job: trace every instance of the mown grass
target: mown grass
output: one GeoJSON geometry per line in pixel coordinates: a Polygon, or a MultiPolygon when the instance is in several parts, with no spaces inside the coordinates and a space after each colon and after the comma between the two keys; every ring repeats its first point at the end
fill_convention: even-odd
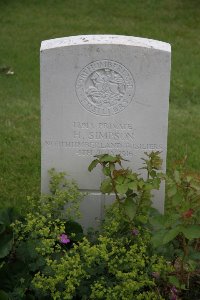
{"type": "Polygon", "coordinates": [[[196,0],[120,0],[42,0],[34,0],[30,1],[22,0],[0,0],[0,66],[11,66],[16,74],[12,76],[0,75],[0,151],[1,158],[0,163],[0,181],[1,189],[0,193],[1,205],[12,204],[19,205],[26,200],[26,196],[34,193],[38,194],[40,187],[40,118],[39,95],[39,47],[42,40],[72,35],[106,33],[139,36],[165,41],[172,44],[172,70],[170,104],[168,151],[168,166],[170,166],[173,160],[180,158],[187,152],[189,167],[196,171],[200,169],[199,149],[200,145],[200,72],[199,64],[200,58],[200,44],[200,2],[196,0]]]}

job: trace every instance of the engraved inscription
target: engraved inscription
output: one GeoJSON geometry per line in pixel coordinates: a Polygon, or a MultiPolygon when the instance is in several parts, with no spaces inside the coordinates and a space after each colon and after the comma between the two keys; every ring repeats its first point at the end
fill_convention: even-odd
{"type": "Polygon", "coordinates": [[[125,157],[129,158],[133,158],[135,151],[162,151],[164,147],[160,144],[152,143],[137,143],[137,131],[133,123],[128,123],[106,122],[83,122],[75,121],[71,123],[72,133],[70,138],[65,140],[58,140],[50,139],[45,141],[45,146],[52,147],[56,147],[64,149],[72,150],[76,155],[81,156],[93,156],[99,154],[108,153],[113,155],[120,154],[125,157]]]}
{"type": "Polygon", "coordinates": [[[114,61],[108,60],[102,60],[100,61],[96,61],[91,63],[85,67],[83,69],[78,76],[76,83],[76,92],[79,100],[82,106],[88,111],[94,114],[103,116],[107,116],[118,113],[125,109],[129,104],[134,96],[135,90],[135,83],[132,75],[129,70],[119,63],[114,61]]]}

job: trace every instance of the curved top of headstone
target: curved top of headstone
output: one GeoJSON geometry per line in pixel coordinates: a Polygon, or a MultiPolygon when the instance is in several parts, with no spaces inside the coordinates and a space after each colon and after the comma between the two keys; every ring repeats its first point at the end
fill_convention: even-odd
{"type": "Polygon", "coordinates": [[[149,48],[169,52],[171,52],[171,47],[169,43],[159,41],[150,39],[130,36],[116,35],[108,35],[104,34],[106,35],[82,35],[66,37],[53,39],[42,41],[41,46],[41,51],[51,49],[77,45],[94,44],[100,44],[107,45],[105,44],[120,45],[126,45],[138,47],[149,48]]]}

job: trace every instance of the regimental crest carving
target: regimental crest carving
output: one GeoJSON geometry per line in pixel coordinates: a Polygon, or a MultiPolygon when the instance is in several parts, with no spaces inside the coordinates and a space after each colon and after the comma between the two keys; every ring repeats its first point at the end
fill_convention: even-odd
{"type": "Polygon", "coordinates": [[[119,63],[114,61],[108,60],[103,60],[97,61],[91,63],[82,69],[78,76],[76,83],[76,92],[79,100],[81,104],[85,109],[94,114],[105,116],[107,116],[118,113],[125,109],[129,104],[134,96],[135,90],[135,82],[132,75],[129,70],[119,63]]]}

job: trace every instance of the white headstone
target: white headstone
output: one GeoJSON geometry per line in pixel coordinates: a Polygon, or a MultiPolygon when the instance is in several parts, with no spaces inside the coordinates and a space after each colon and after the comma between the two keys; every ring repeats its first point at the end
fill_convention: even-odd
{"type": "MultiPolygon", "coordinates": [[[[91,173],[86,170],[94,155],[103,153],[120,154],[129,161],[129,167],[138,170],[142,165],[141,157],[144,157],[144,151],[162,151],[163,167],[164,172],[165,168],[167,146],[168,110],[169,97],[171,49],[169,44],[163,42],[141,38],[111,35],[89,35],[69,37],[43,41],[41,47],[41,114],[42,136],[41,140],[42,148],[42,192],[46,192],[48,188],[48,176],[47,171],[53,167],[60,171],[65,171],[75,179],[81,189],[92,193],[84,201],[82,209],[84,213],[84,226],[94,225],[101,216],[106,198],[98,192],[102,178],[100,167],[91,173]]],[[[161,212],[164,207],[164,183],[159,192],[155,193],[154,204],[161,212]]]]}

